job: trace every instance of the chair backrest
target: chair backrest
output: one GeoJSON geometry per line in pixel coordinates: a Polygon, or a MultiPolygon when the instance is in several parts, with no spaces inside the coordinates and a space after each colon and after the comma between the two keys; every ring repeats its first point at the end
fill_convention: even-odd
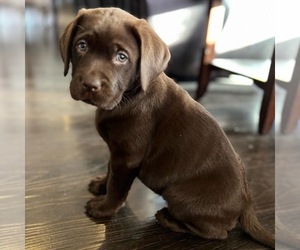
{"type": "Polygon", "coordinates": [[[206,29],[208,20],[208,15],[211,2],[210,0],[202,0],[198,1],[192,0],[147,0],[148,21],[164,42],[165,41],[169,48],[171,53],[171,59],[166,71],[169,76],[177,78],[179,80],[194,80],[198,77],[201,60],[202,52],[204,50],[205,44],[206,29]]]}
{"type": "Polygon", "coordinates": [[[215,53],[217,58],[240,59],[254,59],[261,60],[270,59],[272,56],[275,41],[274,36],[274,1],[270,0],[222,0],[226,8],[226,15],[224,27],[215,45],[215,53]]]}

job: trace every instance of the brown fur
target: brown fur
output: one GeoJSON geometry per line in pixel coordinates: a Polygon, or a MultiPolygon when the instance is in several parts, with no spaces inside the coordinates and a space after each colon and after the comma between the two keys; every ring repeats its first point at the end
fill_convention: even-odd
{"type": "Polygon", "coordinates": [[[234,228],[239,220],[244,229],[254,238],[267,245],[274,247],[274,236],[263,228],[255,215],[246,182],[244,167],[223,131],[212,116],[184,90],[163,73],[170,58],[169,51],[167,47],[145,21],[138,19],[119,9],[112,8],[100,9],[81,10],[76,17],[66,28],[60,38],[61,55],[65,65],[65,76],[68,71],[70,60],[73,67],[70,88],[71,95],[76,100],[81,100],[97,106],[96,125],[99,133],[108,145],[111,155],[108,167],[108,174],[92,181],[89,187],[90,191],[98,196],[89,202],[86,208],[87,214],[95,218],[113,215],[123,204],[133,181],[137,177],[148,187],[166,200],[168,207],[157,212],[156,217],[161,225],[178,232],[187,232],[208,239],[227,239],[227,232],[234,228]],[[78,42],[82,38],[88,43],[88,49],[83,52],[78,49],[78,42]],[[118,51],[125,51],[128,57],[126,62],[120,63],[118,59],[118,51]]]}

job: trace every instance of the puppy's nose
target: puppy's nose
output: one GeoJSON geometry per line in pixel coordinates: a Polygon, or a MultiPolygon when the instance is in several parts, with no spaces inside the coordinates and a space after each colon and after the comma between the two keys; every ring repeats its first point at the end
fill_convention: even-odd
{"type": "Polygon", "coordinates": [[[100,90],[101,86],[101,84],[99,80],[92,79],[94,80],[83,80],[82,85],[85,90],[92,92],[96,92],[100,90]]]}

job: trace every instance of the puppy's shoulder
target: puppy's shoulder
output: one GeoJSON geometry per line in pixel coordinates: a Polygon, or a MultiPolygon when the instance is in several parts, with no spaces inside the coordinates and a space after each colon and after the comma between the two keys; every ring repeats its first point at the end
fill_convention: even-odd
{"type": "Polygon", "coordinates": [[[165,86],[164,88],[166,97],[168,104],[176,105],[180,105],[182,108],[189,109],[195,109],[199,111],[207,112],[205,108],[198,102],[194,100],[188,92],[181,86],[172,79],[168,77],[165,75],[162,82],[165,86]]]}

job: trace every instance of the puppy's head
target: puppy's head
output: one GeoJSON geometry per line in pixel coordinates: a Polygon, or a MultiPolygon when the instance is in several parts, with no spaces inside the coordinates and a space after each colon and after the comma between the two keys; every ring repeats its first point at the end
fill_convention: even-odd
{"type": "Polygon", "coordinates": [[[114,109],[121,101],[125,93],[131,89],[140,87],[143,91],[147,90],[148,86],[154,78],[164,71],[170,58],[170,54],[168,48],[150,27],[146,21],[134,17],[126,12],[116,8],[100,8],[96,9],[82,9],[71,23],[69,23],[59,38],[60,51],[65,66],[63,75],[67,75],[70,62],[72,63],[72,79],[70,85],[71,96],[76,100],[81,100],[107,110],[114,109]]]}

